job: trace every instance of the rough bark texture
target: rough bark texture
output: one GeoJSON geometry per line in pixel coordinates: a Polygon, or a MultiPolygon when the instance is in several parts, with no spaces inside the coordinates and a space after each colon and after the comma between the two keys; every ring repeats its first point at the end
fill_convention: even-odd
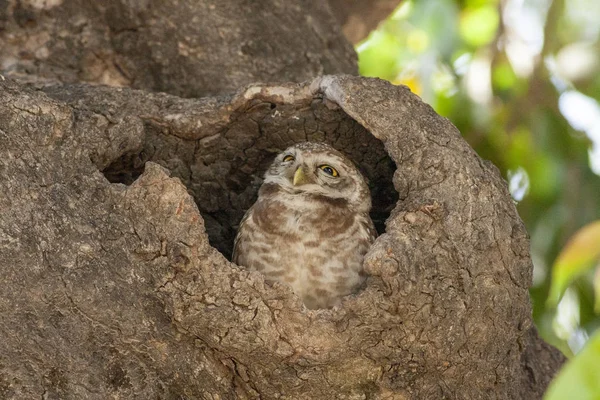
{"type": "Polygon", "coordinates": [[[162,91],[186,97],[194,97],[234,91],[251,82],[301,82],[322,74],[339,73],[357,73],[355,53],[344,37],[326,2],[319,0],[288,1],[282,0],[230,0],[224,1],[166,0],[2,0],[0,5],[0,68],[6,76],[24,78],[33,75],[65,82],[86,82],[162,91]]]}
{"type": "Polygon", "coordinates": [[[356,44],[367,37],[369,33],[377,27],[381,21],[389,17],[396,7],[400,4],[401,0],[329,0],[332,11],[338,21],[342,26],[343,32],[347,39],[351,42],[356,44]]]}
{"type": "Polygon", "coordinates": [[[0,392],[4,398],[238,398],[525,399],[538,398],[563,359],[544,345],[533,331],[527,289],[532,274],[527,236],[498,170],[478,157],[448,122],[404,88],[373,79],[329,76],[304,85],[252,85],[233,97],[195,100],[131,90],[78,86],[43,87],[44,94],[5,80],[0,87],[0,173],[9,179],[0,179],[0,235],[1,297],[0,392]],[[328,141],[357,161],[378,189],[376,213],[386,214],[394,187],[401,196],[365,262],[370,276],[366,288],[337,309],[308,311],[286,285],[267,286],[260,275],[237,268],[209,244],[209,240],[227,251],[232,243],[228,232],[252,202],[262,173],[271,156],[292,143],[306,139],[328,141]]]}
{"type": "Polygon", "coordinates": [[[538,399],[563,360],[559,353],[542,342],[532,326],[528,292],[532,272],[527,236],[499,172],[475,154],[452,125],[407,90],[378,80],[340,75],[311,79],[321,72],[354,72],[356,60],[322,2],[240,1],[65,1],[0,0],[0,57],[3,73],[30,83],[0,79],[0,399],[91,399],[124,398],[197,399],[439,399],[538,399]],[[260,274],[248,272],[228,262],[235,228],[255,197],[263,173],[273,156],[290,144],[305,140],[324,140],[351,157],[369,178],[374,198],[373,216],[381,233],[364,263],[370,276],[364,289],[336,309],[308,311],[285,284],[266,285],[260,274]],[[256,80],[298,81],[311,78],[306,84],[251,84],[233,94],[195,99],[176,97],[227,92],[256,80]],[[69,84],[81,80],[150,90],[69,84]]]}

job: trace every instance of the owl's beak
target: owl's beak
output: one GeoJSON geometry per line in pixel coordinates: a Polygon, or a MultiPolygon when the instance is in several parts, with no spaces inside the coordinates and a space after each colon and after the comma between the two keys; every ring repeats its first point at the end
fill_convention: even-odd
{"type": "Polygon", "coordinates": [[[308,183],[309,183],[309,181],[306,176],[302,167],[298,167],[296,171],[295,172],[293,180],[293,185],[296,186],[302,185],[308,183]]]}

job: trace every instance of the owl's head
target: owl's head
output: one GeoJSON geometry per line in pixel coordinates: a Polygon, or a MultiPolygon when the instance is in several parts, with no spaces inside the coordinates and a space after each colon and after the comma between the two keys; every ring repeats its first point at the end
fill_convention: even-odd
{"type": "Polygon", "coordinates": [[[368,212],[371,207],[371,199],[369,189],[364,177],[351,161],[341,153],[325,143],[305,142],[290,147],[277,156],[266,173],[263,185],[274,184],[287,193],[304,195],[330,201],[334,204],[345,204],[358,212],[368,212]]]}

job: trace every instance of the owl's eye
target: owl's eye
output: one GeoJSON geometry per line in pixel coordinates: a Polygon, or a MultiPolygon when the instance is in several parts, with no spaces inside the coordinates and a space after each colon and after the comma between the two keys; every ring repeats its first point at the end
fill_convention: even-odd
{"type": "Polygon", "coordinates": [[[291,155],[287,155],[283,158],[283,162],[286,162],[293,161],[296,159],[291,155]]]}
{"type": "Polygon", "coordinates": [[[329,165],[324,164],[317,167],[320,169],[325,173],[333,177],[338,177],[339,175],[338,171],[334,168],[329,165]]]}

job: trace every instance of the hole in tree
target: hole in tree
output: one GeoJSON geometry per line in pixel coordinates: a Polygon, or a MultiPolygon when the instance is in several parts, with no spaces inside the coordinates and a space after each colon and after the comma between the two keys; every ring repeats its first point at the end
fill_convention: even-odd
{"type": "Polygon", "coordinates": [[[125,155],[114,162],[102,172],[110,183],[120,183],[128,185],[132,184],[144,171],[144,165],[136,167],[134,160],[139,155],[136,154],[132,155],[125,155]]]}
{"type": "Polygon", "coordinates": [[[386,153],[382,143],[340,109],[332,109],[317,98],[310,104],[297,105],[277,104],[255,100],[233,115],[229,124],[220,130],[198,140],[187,140],[164,133],[162,128],[147,122],[145,140],[141,151],[134,154],[126,154],[106,168],[103,173],[110,182],[130,184],[141,175],[146,161],[152,161],[158,163],[170,170],[172,175],[180,179],[194,198],[203,217],[211,245],[231,259],[234,238],[239,224],[245,212],[255,201],[264,173],[276,155],[293,144],[304,141],[321,141],[329,144],[349,157],[358,167],[369,182],[373,205],[371,215],[379,234],[385,232],[385,222],[399,198],[391,183],[396,166],[386,153]]]}

